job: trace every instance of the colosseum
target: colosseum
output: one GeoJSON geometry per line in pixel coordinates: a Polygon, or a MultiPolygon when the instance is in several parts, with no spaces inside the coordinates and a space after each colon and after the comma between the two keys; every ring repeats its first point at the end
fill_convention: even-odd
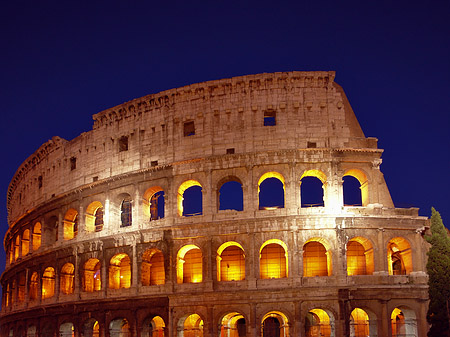
{"type": "Polygon", "coordinates": [[[0,321],[2,337],[181,337],[396,336],[426,336],[428,328],[426,317],[428,291],[425,267],[427,246],[422,236],[429,219],[419,216],[416,208],[395,208],[380,168],[382,151],[377,146],[377,139],[365,136],[342,88],[334,81],[335,73],[318,71],[260,74],[199,83],[138,98],[94,115],[93,129],[69,141],[56,136],[45,143],[18,167],[7,192],[8,230],[3,241],[7,256],[6,268],[1,277],[3,293],[0,321]]]}

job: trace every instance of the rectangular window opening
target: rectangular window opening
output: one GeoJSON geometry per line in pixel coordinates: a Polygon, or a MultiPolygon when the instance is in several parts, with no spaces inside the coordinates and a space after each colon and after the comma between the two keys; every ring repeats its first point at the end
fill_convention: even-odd
{"type": "Polygon", "coordinates": [[[275,126],[276,124],[276,111],[270,110],[264,112],[264,126],[275,126]]]}
{"type": "Polygon", "coordinates": [[[316,142],[309,142],[308,140],[307,144],[307,148],[316,148],[317,146],[316,142]]]}
{"type": "Polygon", "coordinates": [[[151,167],[159,166],[158,165],[158,161],[151,161],[151,167]]]}
{"type": "Polygon", "coordinates": [[[126,136],[122,136],[119,140],[119,152],[128,151],[128,137],[126,136]]]}
{"type": "Polygon", "coordinates": [[[235,153],[235,149],[233,148],[228,148],[230,149],[226,149],[226,154],[234,154],[235,153]]]}
{"type": "Polygon", "coordinates": [[[184,122],[184,137],[191,136],[195,135],[195,128],[194,121],[184,122]]]}
{"type": "Polygon", "coordinates": [[[70,160],[70,165],[71,171],[76,169],[76,157],[71,157],[70,160]]]}

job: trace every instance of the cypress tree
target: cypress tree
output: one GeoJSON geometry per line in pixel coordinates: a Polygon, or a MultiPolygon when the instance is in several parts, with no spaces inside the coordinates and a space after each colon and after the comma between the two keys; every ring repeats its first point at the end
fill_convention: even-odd
{"type": "Polygon", "coordinates": [[[428,254],[427,270],[429,277],[428,286],[429,284],[429,297],[430,301],[427,316],[427,320],[431,327],[428,333],[428,337],[437,337],[450,336],[449,312],[450,298],[450,239],[445,228],[439,212],[432,208],[431,224],[430,228],[431,232],[431,236],[424,237],[431,245],[428,254]]]}

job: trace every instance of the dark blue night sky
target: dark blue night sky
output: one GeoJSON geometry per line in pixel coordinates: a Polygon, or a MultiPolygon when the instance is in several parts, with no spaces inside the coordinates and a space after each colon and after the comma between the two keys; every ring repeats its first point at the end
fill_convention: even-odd
{"type": "MultiPolygon", "coordinates": [[[[0,101],[1,125],[0,234],[2,238],[7,228],[6,211],[6,192],[11,178],[21,163],[47,140],[56,135],[69,140],[92,128],[92,114],[144,95],[203,81],[256,73],[281,71],[336,70],[336,80],[344,89],[366,135],[379,138],[379,147],[385,150],[381,167],[395,204],[399,207],[420,207],[420,215],[430,215],[430,206],[435,206],[441,213],[445,222],[450,226],[450,150],[450,19],[450,1],[278,1],[185,1],[181,2],[107,1],[27,1],[15,0],[1,3],[0,101]]],[[[2,249],[0,256],[0,271],[4,268],[5,255],[2,249]]]]}

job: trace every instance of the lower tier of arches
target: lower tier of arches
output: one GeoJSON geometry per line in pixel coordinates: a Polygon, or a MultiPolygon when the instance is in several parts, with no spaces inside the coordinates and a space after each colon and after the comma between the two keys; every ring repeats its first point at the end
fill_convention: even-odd
{"type": "Polygon", "coordinates": [[[399,337],[425,337],[428,330],[425,316],[427,308],[426,289],[408,289],[400,287],[381,289],[340,289],[328,287],[296,290],[250,291],[240,292],[185,294],[158,297],[136,298],[67,303],[63,305],[48,306],[1,316],[0,320],[1,328],[0,337],[201,337],[289,337],[293,336],[308,337],[364,337],[369,336],[382,337],[386,336],[399,337]]]}

